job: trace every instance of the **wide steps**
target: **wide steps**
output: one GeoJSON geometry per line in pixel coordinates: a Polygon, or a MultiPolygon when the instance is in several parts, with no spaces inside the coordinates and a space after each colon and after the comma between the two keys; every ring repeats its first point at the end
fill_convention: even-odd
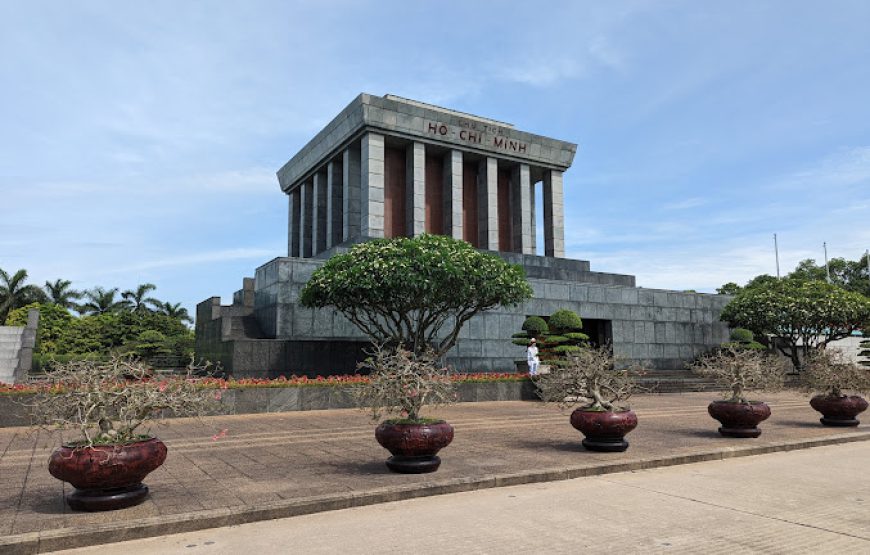
{"type": "Polygon", "coordinates": [[[668,393],[699,392],[715,390],[718,388],[715,381],[695,375],[687,371],[651,371],[637,380],[639,385],[643,388],[649,388],[651,393],[668,393]]]}

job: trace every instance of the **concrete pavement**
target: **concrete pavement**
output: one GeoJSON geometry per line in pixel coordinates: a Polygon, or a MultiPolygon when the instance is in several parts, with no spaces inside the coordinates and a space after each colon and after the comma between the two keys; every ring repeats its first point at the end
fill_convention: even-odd
{"type": "Polygon", "coordinates": [[[632,445],[626,453],[590,453],[580,446],[581,435],[570,427],[567,414],[537,402],[464,403],[437,412],[456,427],[455,442],[442,452],[443,465],[437,473],[426,475],[395,475],[382,464],[388,454],[373,439],[374,424],[356,409],[211,417],[203,423],[182,419],[155,430],[170,448],[167,463],[147,478],[152,493],[143,505],[109,513],[73,513],[63,504],[63,495],[70,488],[47,474],[46,459],[60,438],[19,428],[0,429],[0,553],[32,553],[279,518],[425,496],[571,478],[870,439],[870,426],[851,429],[823,428],[805,396],[789,393],[765,396],[774,410],[771,419],[762,424],[763,435],[755,440],[721,438],[716,431],[717,423],[706,414],[706,405],[716,394],[642,395],[632,400],[641,424],[628,438],[632,445]]]}
{"type": "MultiPolygon", "coordinates": [[[[490,553],[578,553],[590,551],[625,553],[870,553],[870,481],[866,478],[864,461],[870,460],[870,443],[863,442],[792,452],[568,480],[438,496],[121,543],[112,548],[127,555],[151,554],[176,555],[226,555],[246,552],[264,554],[357,554],[402,552],[449,554],[490,553]]],[[[61,552],[66,555],[92,553],[93,547],[61,552]]]]}

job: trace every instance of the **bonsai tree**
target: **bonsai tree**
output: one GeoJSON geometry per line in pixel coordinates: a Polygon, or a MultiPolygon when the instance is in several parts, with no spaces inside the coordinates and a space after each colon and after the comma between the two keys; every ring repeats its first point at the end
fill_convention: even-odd
{"type": "MultiPolygon", "coordinates": [[[[170,377],[155,379],[150,368],[138,360],[114,357],[109,361],[77,360],[57,365],[40,385],[32,405],[32,414],[37,424],[64,429],[78,428],[79,438],[67,443],[77,447],[128,443],[151,437],[148,429],[143,432],[139,429],[154,419],[169,414],[176,416],[198,416],[217,409],[220,395],[215,396],[215,391],[199,388],[196,380],[185,377],[170,377]]],[[[191,365],[188,369],[191,374],[204,371],[204,367],[191,365]]]]}
{"type": "Polygon", "coordinates": [[[560,365],[565,364],[567,354],[578,351],[587,344],[589,337],[585,334],[579,331],[582,327],[582,321],[576,313],[565,308],[554,313],[549,318],[549,323],[539,316],[532,316],[527,318],[523,325],[523,331],[512,335],[514,345],[526,346],[531,338],[535,338],[539,341],[540,359],[550,365],[560,365]]]}
{"type": "MultiPolygon", "coordinates": [[[[53,476],[74,486],[75,490],[65,498],[73,510],[99,511],[122,508],[140,503],[148,495],[148,488],[142,482],[146,475],[164,463],[168,451],[164,443],[141,428],[153,419],[170,413],[176,416],[200,415],[216,406],[221,392],[199,388],[195,380],[188,378],[153,379],[149,368],[139,361],[114,357],[110,362],[77,361],[59,365],[40,387],[33,405],[33,415],[39,423],[64,428],[77,428],[80,436],[77,440],[68,441],[54,450],[49,459],[49,471],[53,476]]],[[[191,365],[189,373],[197,368],[191,365]]]]}
{"type": "Polygon", "coordinates": [[[870,319],[870,300],[862,295],[822,281],[802,281],[795,278],[762,282],[755,286],[744,288],[724,309],[720,318],[733,326],[746,328],[758,334],[766,334],[775,338],[774,344],[779,351],[790,359],[795,369],[800,371],[803,359],[812,351],[833,341],[847,337],[864,326],[870,319]]]}
{"type": "Polygon", "coordinates": [[[804,388],[809,392],[818,393],[826,397],[837,398],[847,397],[847,393],[867,394],[870,390],[870,369],[863,367],[848,359],[841,351],[832,348],[817,351],[811,354],[804,365],[803,380],[804,388]]]}
{"type": "Polygon", "coordinates": [[[426,406],[440,406],[453,402],[456,397],[449,370],[437,364],[438,357],[433,351],[415,354],[401,347],[393,349],[377,345],[371,359],[361,364],[373,368],[369,382],[355,387],[353,393],[359,406],[370,410],[373,419],[377,421],[384,413],[395,415],[400,418],[384,420],[377,428],[375,434],[377,441],[393,455],[386,461],[387,467],[394,472],[407,473],[419,473],[434,472],[440,465],[440,459],[436,454],[453,440],[453,427],[443,420],[422,418],[421,411],[426,406]]]}
{"type": "Polygon", "coordinates": [[[822,413],[821,424],[828,426],[857,426],[860,422],[855,417],[868,408],[868,402],[858,394],[870,392],[870,369],[849,360],[842,352],[836,349],[826,349],[812,353],[806,362],[803,375],[805,390],[819,394],[811,398],[810,405],[816,410],[822,413]]]}
{"type": "Polygon", "coordinates": [[[724,390],[724,400],[711,402],[708,406],[708,413],[722,424],[719,430],[720,434],[727,437],[751,438],[758,437],[761,433],[758,424],[770,416],[771,412],[769,405],[759,401],[751,401],[745,396],[749,390],[776,390],[783,386],[785,370],[781,360],[774,355],[732,344],[725,344],[720,348],[700,357],[688,366],[691,371],[701,376],[713,378],[724,390]]]}
{"type": "Polygon", "coordinates": [[[731,344],[724,344],[721,348],[700,357],[688,365],[689,370],[700,376],[711,378],[722,387],[725,400],[734,403],[750,403],[746,396],[748,391],[771,391],[781,389],[784,383],[785,372],[783,366],[776,357],[763,354],[758,351],[731,344]]]}
{"type": "Polygon", "coordinates": [[[399,416],[392,422],[419,423],[425,421],[420,415],[424,406],[443,406],[455,400],[455,388],[448,369],[437,364],[437,357],[431,352],[415,355],[402,347],[392,350],[378,345],[370,358],[358,366],[371,369],[368,382],[355,387],[352,391],[358,405],[370,411],[373,420],[378,420],[385,414],[399,416]]]}
{"type": "Polygon", "coordinates": [[[461,329],[467,321],[479,313],[503,305],[516,305],[530,298],[533,293],[520,266],[508,264],[495,255],[479,252],[468,243],[445,236],[423,235],[415,238],[380,239],[356,245],[347,253],[335,255],[313,274],[300,294],[301,305],[313,308],[334,307],[376,344],[399,346],[417,355],[432,349],[438,358],[446,353],[455,343],[461,329]]]}
{"type": "Polygon", "coordinates": [[[635,377],[643,373],[643,369],[638,366],[619,368],[609,348],[605,346],[597,348],[584,348],[567,354],[567,364],[550,369],[550,373],[537,376],[535,382],[539,397],[545,402],[555,403],[562,408],[580,405],[583,410],[602,411],[613,411],[626,410],[628,408],[618,403],[628,400],[638,388],[635,377]]]}
{"type": "Polygon", "coordinates": [[[635,375],[643,373],[643,369],[638,366],[619,368],[609,348],[605,346],[597,348],[586,348],[567,353],[567,364],[552,367],[550,373],[538,375],[535,379],[539,396],[546,402],[556,403],[562,408],[580,404],[572,413],[570,419],[571,425],[585,435],[583,446],[592,451],[618,452],[626,450],[630,444],[623,437],[636,427],[638,422],[636,414],[621,403],[627,400],[637,389],[635,375]]]}
{"type": "Polygon", "coordinates": [[[568,355],[580,351],[589,339],[587,335],[579,331],[583,326],[581,318],[573,311],[566,309],[561,309],[551,315],[548,323],[551,333],[546,336],[541,346],[541,360],[552,365],[566,365],[568,355]]]}

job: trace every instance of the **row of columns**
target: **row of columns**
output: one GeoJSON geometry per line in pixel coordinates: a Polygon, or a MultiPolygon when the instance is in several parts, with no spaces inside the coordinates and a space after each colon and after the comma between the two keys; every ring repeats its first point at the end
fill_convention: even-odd
{"type": "MultiPolygon", "coordinates": [[[[379,133],[366,133],[359,142],[345,149],[341,156],[331,161],[289,193],[289,211],[288,254],[295,257],[311,257],[344,241],[357,237],[384,237],[385,217],[385,137],[379,133]]],[[[535,255],[536,241],[535,208],[535,183],[531,182],[531,170],[528,164],[518,164],[512,169],[510,213],[513,251],[535,255]]],[[[479,162],[477,187],[478,247],[490,250],[499,251],[498,158],[486,157],[479,162]]],[[[406,230],[409,236],[417,236],[425,232],[426,160],[425,143],[414,142],[406,148],[406,230]]],[[[544,255],[564,258],[564,212],[562,171],[544,170],[543,185],[544,255]]],[[[463,152],[454,148],[444,156],[444,234],[463,240],[463,152]]]]}

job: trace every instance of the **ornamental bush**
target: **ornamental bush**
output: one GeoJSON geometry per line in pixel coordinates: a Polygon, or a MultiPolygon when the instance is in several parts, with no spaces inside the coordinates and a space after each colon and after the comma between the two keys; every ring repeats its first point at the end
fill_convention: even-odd
{"type": "Polygon", "coordinates": [[[524,322],[521,329],[524,330],[530,338],[539,336],[549,332],[549,327],[547,323],[543,318],[536,316],[529,316],[524,322]]]}
{"type": "Polygon", "coordinates": [[[762,351],[766,349],[765,346],[755,340],[755,337],[752,331],[742,328],[736,328],[730,332],[730,341],[723,345],[740,349],[744,349],[762,351]]]}
{"type": "Polygon", "coordinates": [[[548,325],[553,332],[560,335],[564,335],[565,333],[574,332],[582,329],[583,324],[581,318],[573,311],[566,309],[562,309],[555,312],[550,316],[548,325]]]}
{"type": "Polygon", "coordinates": [[[501,305],[514,306],[532,297],[532,291],[520,266],[507,263],[497,256],[478,251],[468,243],[443,236],[425,234],[415,238],[378,239],[356,245],[346,253],[335,255],[314,273],[301,292],[300,301],[303,306],[311,308],[334,307],[376,344],[403,348],[420,355],[431,348],[439,358],[455,344],[461,327],[473,316],[501,305]]]}
{"type": "Polygon", "coordinates": [[[848,336],[870,323],[870,299],[837,286],[819,281],[802,281],[794,279],[769,281],[740,291],[724,309],[720,318],[731,326],[746,328],[757,334],[769,335],[776,339],[775,346],[784,355],[790,358],[795,369],[801,370],[802,361],[810,352],[831,342],[848,336]]]}

